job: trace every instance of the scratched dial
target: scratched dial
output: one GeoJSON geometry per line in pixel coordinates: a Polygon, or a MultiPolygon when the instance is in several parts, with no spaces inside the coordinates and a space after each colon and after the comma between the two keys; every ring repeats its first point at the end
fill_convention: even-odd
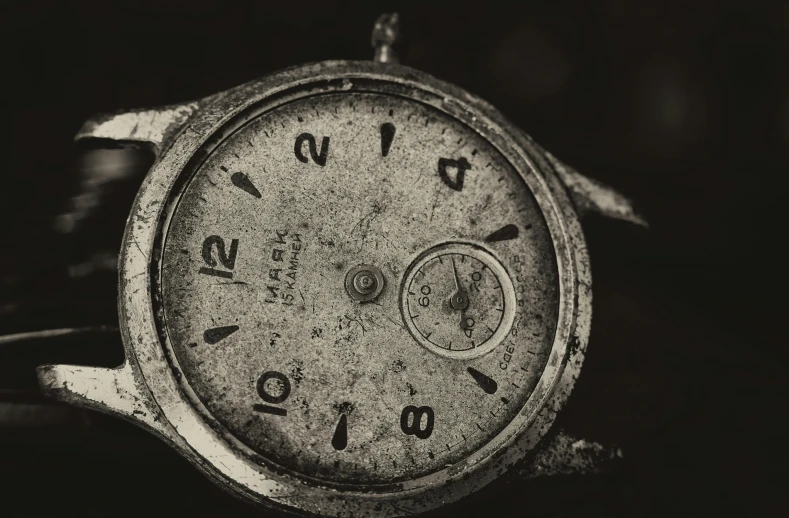
{"type": "Polygon", "coordinates": [[[416,261],[409,269],[405,282],[401,305],[404,319],[409,330],[417,341],[429,350],[451,358],[468,359],[480,356],[494,349],[510,332],[515,313],[514,308],[516,296],[512,282],[504,267],[485,249],[470,244],[452,243],[434,248],[416,261]]]}
{"type": "Polygon", "coordinates": [[[558,276],[551,237],[541,210],[522,178],[497,148],[462,122],[437,109],[410,98],[373,93],[347,92],[306,96],[239,120],[203,157],[178,192],[165,229],[158,284],[163,329],[182,388],[202,416],[258,462],[326,484],[375,485],[418,478],[458,463],[491,441],[522,411],[546,366],[555,335],[559,299],[558,276]],[[351,289],[364,291],[364,297],[350,297],[351,289]]]}

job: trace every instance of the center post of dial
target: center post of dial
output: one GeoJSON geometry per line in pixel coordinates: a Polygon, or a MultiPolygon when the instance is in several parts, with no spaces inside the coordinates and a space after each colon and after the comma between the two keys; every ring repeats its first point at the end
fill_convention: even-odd
{"type": "Polygon", "coordinates": [[[381,293],[385,284],[385,280],[380,269],[371,265],[360,264],[350,269],[345,276],[345,287],[346,291],[351,298],[358,302],[369,302],[375,300],[381,293]]]}

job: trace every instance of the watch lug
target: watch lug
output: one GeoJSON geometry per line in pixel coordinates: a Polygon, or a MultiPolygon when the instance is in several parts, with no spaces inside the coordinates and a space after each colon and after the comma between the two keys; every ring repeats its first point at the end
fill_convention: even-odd
{"type": "Polygon", "coordinates": [[[188,103],[164,106],[156,108],[132,110],[124,112],[107,114],[97,114],[85,121],[76,135],[75,140],[92,138],[139,142],[147,143],[153,145],[157,154],[163,150],[168,142],[203,103],[202,100],[188,103]]]}
{"type": "Polygon", "coordinates": [[[131,366],[127,362],[115,369],[70,365],[44,365],[37,368],[37,373],[40,389],[45,396],[72,405],[90,409],[117,416],[134,422],[162,435],[169,435],[161,422],[157,406],[149,402],[137,381],[131,366]]]}
{"type": "Polygon", "coordinates": [[[534,141],[530,135],[521,132],[528,142],[544,155],[567,189],[578,213],[581,217],[590,212],[596,212],[604,216],[628,222],[648,228],[648,222],[634,210],[633,204],[629,199],[612,188],[581,174],[571,167],[559,160],[534,141]]]}
{"type": "Polygon", "coordinates": [[[569,166],[561,162],[549,153],[545,152],[548,159],[567,188],[573,201],[581,216],[589,212],[596,212],[607,217],[628,222],[648,228],[648,222],[634,210],[633,203],[627,198],[612,188],[581,174],[569,166]]]}
{"type": "Polygon", "coordinates": [[[589,474],[612,472],[623,459],[623,454],[620,448],[601,445],[601,444],[576,437],[560,429],[554,435],[544,438],[546,442],[539,447],[531,462],[525,467],[520,470],[520,476],[527,479],[545,476],[589,474]]]}

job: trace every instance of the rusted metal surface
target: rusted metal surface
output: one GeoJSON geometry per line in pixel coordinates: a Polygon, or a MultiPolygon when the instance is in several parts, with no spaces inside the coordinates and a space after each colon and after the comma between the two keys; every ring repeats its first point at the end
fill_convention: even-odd
{"type": "MultiPolygon", "coordinates": [[[[176,135],[144,182],[127,226],[121,257],[120,315],[128,362],[117,370],[53,366],[41,368],[42,387],[55,398],[129,418],[158,433],[221,485],[251,501],[274,503],[316,514],[393,516],[417,513],[451,502],[489,483],[535,447],[566,400],[580,371],[591,319],[591,279],[580,223],[552,160],[484,102],[452,86],[406,67],[358,62],[329,62],[292,69],[236,88],[205,101],[180,132],[175,126],[146,133],[165,142],[167,133],[176,135]],[[404,271],[427,249],[454,239],[475,244],[501,261],[523,304],[513,325],[518,335],[469,363],[436,355],[407,334],[400,299],[404,271]],[[343,286],[346,269],[363,261],[380,267],[388,282],[377,301],[363,305],[350,299],[343,286]],[[280,244],[298,257],[292,297],[266,301],[280,244]],[[530,235],[529,240],[504,239],[509,224],[530,235]],[[387,146],[382,142],[384,123],[399,127],[387,146]],[[440,445],[428,441],[454,433],[457,443],[440,445]],[[490,378],[497,371],[496,388],[479,373],[490,378]]],[[[457,309],[447,300],[447,318],[457,319],[457,309]]],[[[458,319],[459,331],[468,331],[467,319],[458,319]]],[[[139,134],[140,129],[115,134],[139,134]]]]}

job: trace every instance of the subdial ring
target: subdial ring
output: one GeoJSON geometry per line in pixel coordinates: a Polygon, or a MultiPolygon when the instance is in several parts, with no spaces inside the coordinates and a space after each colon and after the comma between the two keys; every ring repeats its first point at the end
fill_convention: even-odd
{"type": "Polygon", "coordinates": [[[401,294],[401,310],[406,326],[416,342],[434,353],[450,358],[467,359],[479,357],[491,351],[506,338],[511,328],[515,314],[515,290],[507,271],[491,252],[475,244],[454,242],[439,245],[424,252],[411,264],[404,278],[401,294]]]}

